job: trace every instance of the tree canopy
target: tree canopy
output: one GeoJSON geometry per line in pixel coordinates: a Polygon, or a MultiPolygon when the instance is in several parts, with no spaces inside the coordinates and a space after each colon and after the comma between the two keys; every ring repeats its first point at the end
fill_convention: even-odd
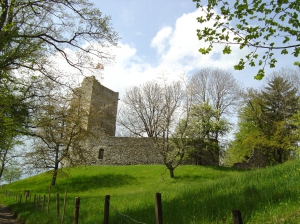
{"type": "MultiPolygon", "coordinates": [[[[215,44],[224,44],[223,54],[230,54],[232,50],[231,46],[238,45],[240,49],[249,48],[252,50],[233,67],[237,70],[243,70],[247,64],[250,66],[260,66],[255,79],[262,79],[265,74],[265,67],[268,66],[271,68],[275,67],[277,60],[274,54],[275,50],[279,51],[284,55],[290,54],[298,58],[300,51],[300,34],[299,30],[300,24],[299,20],[300,4],[300,0],[270,0],[266,1],[260,0],[246,1],[237,0],[233,1],[211,0],[204,1],[200,0],[192,0],[197,3],[197,8],[201,8],[205,15],[197,18],[198,22],[205,25],[206,22],[213,21],[213,27],[208,26],[203,29],[198,29],[197,34],[199,39],[209,43],[208,47],[203,47],[198,50],[203,54],[208,54],[213,48],[215,44]],[[259,49],[265,50],[259,53],[259,49]]],[[[295,65],[300,66],[299,62],[295,60],[295,65]]]]}
{"type": "Polygon", "coordinates": [[[260,149],[269,159],[270,164],[277,164],[282,163],[289,159],[295,149],[295,145],[298,140],[297,130],[298,126],[297,115],[299,108],[299,93],[292,83],[282,77],[277,75],[273,75],[266,86],[260,91],[250,89],[246,95],[244,104],[239,113],[239,121],[238,125],[239,129],[237,133],[235,133],[235,139],[228,150],[228,151],[236,162],[240,162],[240,161],[248,158],[254,148],[260,149]]]}
{"type": "MultiPolygon", "coordinates": [[[[241,85],[237,82],[230,72],[217,68],[203,68],[192,75],[191,79],[189,81],[189,89],[191,96],[193,105],[202,105],[207,104],[211,107],[211,111],[217,111],[215,118],[218,121],[227,118],[232,115],[239,104],[241,100],[241,95],[242,89],[241,85]]],[[[214,131],[214,138],[218,141],[220,140],[218,132],[222,130],[216,128],[214,131]]]]}
{"type": "Polygon", "coordinates": [[[18,88],[17,83],[12,83],[6,78],[2,78],[0,81],[0,179],[2,174],[5,169],[7,164],[11,162],[16,155],[11,152],[14,147],[22,144],[20,138],[24,133],[29,121],[29,112],[28,105],[26,100],[27,96],[27,88],[18,88]]]}
{"type": "Polygon", "coordinates": [[[176,131],[183,134],[189,148],[187,151],[187,156],[191,159],[197,164],[201,165],[204,157],[206,157],[203,152],[206,151],[206,154],[209,154],[211,158],[209,158],[212,162],[217,156],[218,158],[214,160],[218,162],[220,149],[218,137],[225,135],[230,129],[230,125],[228,121],[224,118],[220,118],[220,114],[219,110],[215,108],[207,102],[204,102],[199,104],[191,106],[188,116],[184,119],[180,121],[176,129],[176,131]]]}
{"type": "Polygon", "coordinates": [[[0,9],[0,78],[5,75],[10,75],[9,71],[14,71],[17,69],[24,68],[48,74],[46,65],[51,63],[49,57],[55,54],[60,54],[66,61],[70,65],[76,68],[80,71],[84,69],[91,69],[96,67],[98,63],[102,63],[114,57],[103,49],[117,44],[118,36],[113,30],[110,23],[110,17],[101,15],[103,13],[87,0],[73,0],[33,1],[27,0],[23,1],[9,0],[1,0],[0,9]],[[76,53],[76,57],[70,53],[69,49],[76,53]],[[92,57],[97,58],[97,61],[93,63],[92,57]]]}
{"type": "Polygon", "coordinates": [[[180,165],[184,156],[186,147],[185,142],[185,137],[184,133],[186,129],[186,125],[180,129],[180,131],[175,132],[175,128],[182,117],[186,117],[189,110],[190,104],[187,99],[186,94],[186,89],[182,81],[174,81],[168,84],[165,80],[161,83],[153,80],[142,85],[134,86],[127,90],[122,101],[123,107],[120,111],[118,119],[119,124],[133,136],[142,137],[150,137],[163,158],[163,161],[170,173],[170,177],[173,178],[175,168],[180,165]]]}
{"type": "MultiPolygon", "coordinates": [[[[118,36],[111,26],[110,17],[105,15],[88,0],[57,0],[45,1],[39,0],[35,1],[27,0],[0,0],[0,107],[0,133],[0,149],[6,151],[2,152],[1,163],[5,164],[9,151],[18,143],[17,138],[20,134],[28,134],[28,126],[26,122],[31,122],[31,127],[37,124],[38,115],[35,109],[44,107],[46,97],[50,98],[55,96],[44,95],[43,89],[47,87],[39,80],[45,80],[53,85],[61,84],[74,87],[72,80],[65,78],[65,73],[56,63],[56,58],[63,58],[68,65],[76,69],[76,73],[87,75],[88,70],[94,72],[104,64],[113,60],[114,56],[110,53],[109,48],[118,44],[118,36]]],[[[55,110],[61,110],[62,102],[52,101],[52,112],[60,118],[55,110]]],[[[59,122],[53,115],[52,123],[57,123],[55,132],[59,131],[59,122]]],[[[45,107],[43,113],[50,112],[51,106],[45,107]]],[[[0,172],[1,177],[4,166],[0,172]]]]}
{"type": "Polygon", "coordinates": [[[35,99],[36,104],[32,109],[31,116],[32,114],[31,124],[32,126],[27,133],[32,137],[32,145],[26,154],[24,160],[26,165],[33,169],[39,170],[45,170],[52,169],[53,173],[51,185],[55,186],[58,170],[58,169],[62,164],[77,165],[81,162],[83,163],[85,160],[86,147],[81,147],[84,145],[84,141],[90,136],[90,132],[85,130],[87,113],[84,108],[82,100],[79,94],[76,98],[69,89],[56,84],[49,80],[42,79],[40,84],[44,86],[41,96],[37,96],[35,99]],[[74,156],[71,158],[71,151],[74,156]]]}

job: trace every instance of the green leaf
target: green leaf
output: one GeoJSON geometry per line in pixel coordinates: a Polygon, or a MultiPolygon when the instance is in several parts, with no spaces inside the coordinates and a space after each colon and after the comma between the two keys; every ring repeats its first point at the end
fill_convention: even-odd
{"type": "Polygon", "coordinates": [[[228,46],[225,46],[223,50],[223,54],[231,54],[231,50],[230,46],[226,45],[228,46]]]}
{"type": "Polygon", "coordinates": [[[283,43],[286,43],[291,39],[287,36],[285,36],[285,41],[284,39],[283,43]]]}
{"type": "Polygon", "coordinates": [[[210,47],[206,48],[200,48],[199,51],[200,53],[205,54],[207,54],[213,49],[210,47]]]}
{"type": "Polygon", "coordinates": [[[240,59],[239,64],[238,65],[234,65],[234,69],[237,70],[243,70],[245,66],[245,63],[243,59],[240,59]]]}
{"type": "Polygon", "coordinates": [[[300,62],[299,61],[297,61],[293,63],[295,64],[293,65],[300,67],[300,62]]]}
{"type": "Polygon", "coordinates": [[[260,69],[257,74],[254,78],[257,80],[262,80],[265,75],[265,73],[263,69],[260,69]]]}

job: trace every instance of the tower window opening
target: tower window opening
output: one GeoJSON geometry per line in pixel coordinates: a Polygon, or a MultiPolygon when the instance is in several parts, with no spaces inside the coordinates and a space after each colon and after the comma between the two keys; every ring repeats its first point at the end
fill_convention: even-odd
{"type": "Polygon", "coordinates": [[[98,155],[98,159],[103,159],[104,155],[104,149],[100,149],[98,155]]]}

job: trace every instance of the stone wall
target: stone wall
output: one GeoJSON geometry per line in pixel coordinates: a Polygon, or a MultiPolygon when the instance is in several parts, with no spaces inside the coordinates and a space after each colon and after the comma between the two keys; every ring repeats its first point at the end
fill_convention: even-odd
{"type": "MultiPolygon", "coordinates": [[[[115,92],[102,85],[92,76],[84,79],[80,87],[76,90],[79,94],[75,97],[80,97],[83,107],[87,112],[86,124],[83,128],[90,131],[101,130],[100,132],[96,131],[99,135],[98,143],[91,141],[84,143],[86,147],[87,157],[86,164],[103,165],[120,165],[143,164],[163,164],[163,158],[154,144],[151,138],[114,137],[116,128],[116,117],[118,102],[118,92],[115,92]],[[99,134],[102,130],[106,134],[99,134]]],[[[201,165],[219,165],[219,153],[213,153],[209,150],[201,152],[201,165]]],[[[184,164],[196,164],[191,160],[189,161],[184,161],[184,164]]],[[[81,159],[76,156],[76,159],[81,159]]],[[[63,161],[67,164],[67,161],[63,161]]]]}
{"type": "Polygon", "coordinates": [[[268,159],[261,150],[254,148],[251,157],[246,161],[242,163],[235,163],[233,166],[233,167],[247,169],[256,168],[260,168],[265,167],[269,165],[268,159]]]}
{"type": "MultiPolygon", "coordinates": [[[[99,165],[123,165],[146,164],[163,164],[163,157],[155,146],[153,140],[150,138],[119,137],[109,137],[109,136],[98,141],[100,142],[92,145],[88,151],[89,153],[90,159],[88,159],[90,164],[99,165]]],[[[200,153],[202,157],[202,163],[198,165],[219,165],[219,158],[218,153],[216,154],[208,150],[202,150],[200,153]]],[[[192,160],[185,160],[182,164],[197,164],[192,160]]]]}
{"type": "Polygon", "coordinates": [[[94,157],[95,159],[92,164],[101,165],[122,165],[145,164],[160,164],[164,161],[162,157],[154,145],[152,140],[148,138],[142,138],[120,137],[106,137],[100,142],[98,147],[93,147],[90,155],[94,157]]]}
{"type": "Polygon", "coordinates": [[[116,126],[116,121],[118,101],[119,93],[113,91],[102,85],[98,82],[94,76],[90,77],[86,77],[83,81],[80,88],[79,87],[77,91],[81,93],[81,96],[83,100],[84,107],[86,108],[88,115],[88,120],[86,129],[91,130],[95,128],[102,128],[108,136],[115,136],[116,126]]]}

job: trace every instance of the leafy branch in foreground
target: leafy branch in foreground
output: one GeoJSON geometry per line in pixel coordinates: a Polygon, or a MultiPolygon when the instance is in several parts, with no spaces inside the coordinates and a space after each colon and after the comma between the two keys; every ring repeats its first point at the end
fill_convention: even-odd
{"type": "Polygon", "coordinates": [[[109,16],[103,16],[101,11],[92,3],[87,0],[72,0],[32,1],[26,0],[22,1],[8,0],[2,0],[0,6],[0,79],[5,75],[10,75],[10,71],[15,71],[21,68],[48,74],[47,65],[52,61],[51,56],[61,56],[68,64],[82,73],[86,69],[90,70],[97,67],[97,63],[104,63],[113,59],[113,55],[105,49],[117,45],[118,37],[117,33],[113,31],[109,16]]]}
{"type": "MultiPolygon", "coordinates": [[[[205,15],[197,18],[199,23],[204,24],[210,21],[214,22],[213,27],[207,27],[197,30],[198,39],[209,43],[209,47],[203,47],[198,50],[203,54],[208,54],[213,48],[215,44],[224,44],[223,54],[229,54],[232,52],[231,45],[239,45],[240,50],[246,47],[253,49],[233,67],[237,70],[243,70],[247,64],[253,67],[258,65],[260,68],[254,78],[260,80],[266,75],[264,71],[267,66],[274,68],[277,62],[274,52],[277,49],[282,55],[286,55],[290,54],[298,58],[300,51],[300,31],[299,33],[300,22],[298,17],[300,9],[300,1],[277,0],[277,1],[272,0],[268,1],[256,0],[251,2],[236,0],[237,1],[208,0],[205,6],[201,0],[192,0],[197,3],[197,8],[201,8],[205,15]],[[259,49],[264,49],[263,55],[258,52],[259,49]],[[215,12],[218,7],[219,13],[215,12]]],[[[297,61],[293,63],[298,66],[300,63],[297,61]]]]}

